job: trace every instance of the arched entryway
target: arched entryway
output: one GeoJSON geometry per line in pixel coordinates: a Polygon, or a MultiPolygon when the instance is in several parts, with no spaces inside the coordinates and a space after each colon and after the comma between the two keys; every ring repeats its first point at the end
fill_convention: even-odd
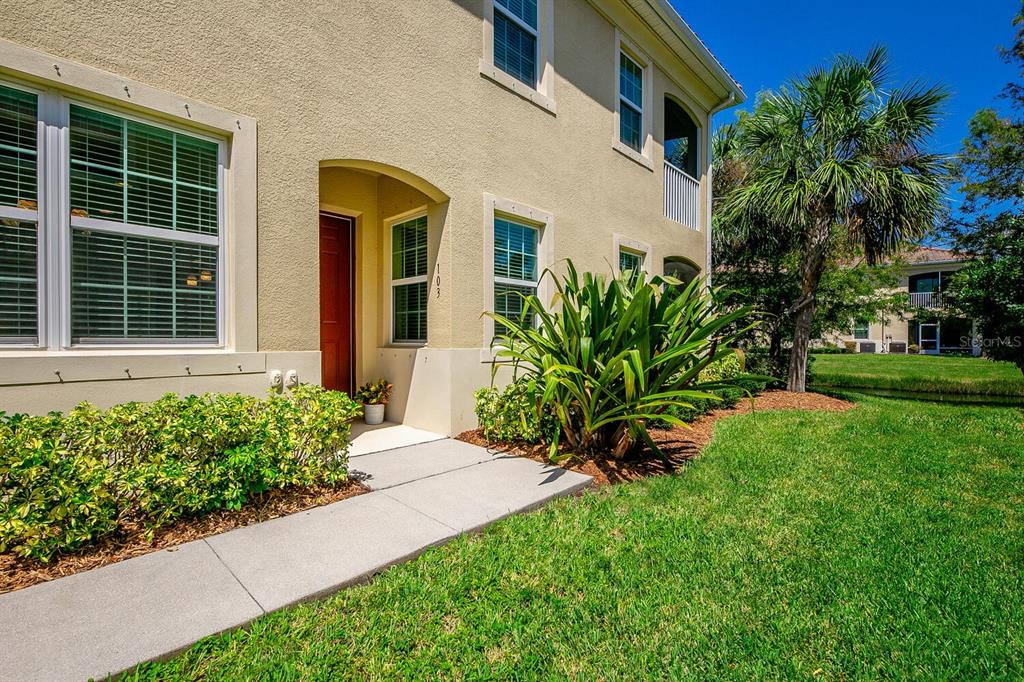
{"type": "Polygon", "coordinates": [[[428,286],[436,261],[449,198],[439,188],[415,174],[384,163],[354,159],[334,159],[320,162],[319,216],[320,238],[320,290],[322,383],[326,387],[347,392],[364,382],[384,377],[396,387],[387,418],[401,422],[411,381],[416,351],[428,343],[431,331],[428,286]]]}

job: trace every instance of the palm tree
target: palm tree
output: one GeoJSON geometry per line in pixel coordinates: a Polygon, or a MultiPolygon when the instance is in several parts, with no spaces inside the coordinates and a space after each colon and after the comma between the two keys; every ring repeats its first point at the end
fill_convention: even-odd
{"type": "Polygon", "coordinates": [[[730,231],[740,242],[762,239],[794,243],[801,254],[798,273],[801,295],[788,313],[795,315],[793,346],[789,362],[788,389],[800,392],[805,390],[809,337],[817,305],[816,294],[827,262],[840,251],[857,250],[872,264],[924,236],[940,212],[947,173],[947,159],[927,151],[926,146],[937,125],[946,90],[917,83],[889,90],[887,50],[876,47],[862,60],[846,55],[775,92],[762,95],[754,112],[742,118],[728,140],[721,141],[732,178],[720,199],[718,227],[730,231]]]}

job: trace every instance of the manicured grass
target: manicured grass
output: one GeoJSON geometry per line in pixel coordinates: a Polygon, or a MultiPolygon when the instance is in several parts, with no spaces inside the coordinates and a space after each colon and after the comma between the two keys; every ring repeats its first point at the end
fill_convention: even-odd
{"type": "Polygon", "coordinates": [[[1020,410],[860,398],[858,408],[845,413],[774,412],[734,417],[720,423],[715,440],[703,456],[679,474],[616,487],[553,503],[536,513],[506,520],[482,535],[463,538],[389,571],[368,585],[259,619],[250,629],[203,641],[175,660],[143,666],[128,679],[221,679],[328,680],[347,678],[690,679],[1019,678],[1024,674],[1024,435],[1020,410]]]}
{"type": "Polygon", "coordinates": [[[812,368],[812,385],[842,388],[864,388],[937,393],[959,394],[1024,396],[1024,374],[1011,363],[991,361],[981,358],[913,355],[850,354],[819,354],[814,356],[812,368]]]}

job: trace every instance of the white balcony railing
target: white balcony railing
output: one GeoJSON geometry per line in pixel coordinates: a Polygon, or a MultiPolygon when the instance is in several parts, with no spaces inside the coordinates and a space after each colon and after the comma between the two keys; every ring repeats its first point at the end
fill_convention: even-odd
{"type": "Polygon", "coordinates": [[[664,165],[664,206],[665,216],[674,221],[696,230],[700,230],[700,223],[699,182],[681,169],[666,161],[664,165]]]}
{"type": "Polygon", "coordinates": [[[940,308],[943,306],[942,297],[942,292],[915,292],[909,293],[909,301],[910,307],[917,308],[940,308]]]}

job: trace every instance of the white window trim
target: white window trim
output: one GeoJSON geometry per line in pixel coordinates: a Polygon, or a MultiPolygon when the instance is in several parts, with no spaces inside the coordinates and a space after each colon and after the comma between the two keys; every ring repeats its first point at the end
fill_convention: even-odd
{"type": "MultiPolygon", "coordinates": [[[[494,271],[494,241],[495,215],[504,215],[537,228],[539,232],[538,245],[538,275],[539,281],[536,285],[538,298],[546,306],[555,292],[550,277],[544,277],[543,272],[554,264],[554,243],[555,235],[553,214],[522,203],[484,193],[483,245],[484,267],[484,291],[483,310],[493,311],[496,279],[494,271]]],[[[481,362],[489,363],[494,362],[494,355],[490,347],[494,334],[495,322],[490,316],[482,316],[481,362]]],[[[535,283],[501,278],[497,283],[517,284],[530,287],[535,283]]]]}
{"type": "Polygon", "coordinates": [[[652,259],[651,257],[652,249],[649,244],[615,233],[613,239],[613,257],[612,264],[616,277],[620,273],[619,266],[619,256],[621,251],[626,251],[641,256],[641,270],[648,275],[652,274],[651,267],[652,259]]]}
{"type": "Polygon", "coordinates": [[[616,28],[614,59],[615,107],[613,122],[613,149],[649,170],[654,172],[652,120],[654,110],[653,99],[653,61],[616,28]],[[620,54],[624,54],[643,69],[643,109],[641,113],[641,148],[639,152],[620,140],[620,122],[622,101],[620,75],[620,54]]]}
{"type": "MultiPolygon", "coordinates": [[[[402,285],[420,283],[429,283],[432,266],[430,255],[430,220],[427,206],[422,206],[385,219],[384,252],[386,261],[385,268],[386,277],[389,284],[387,291],[386,301],[387,329],[386,342],[388,346],[407,348],[418,348],[427,346],[427,340],[419,341],[400,341],[394,339],[394,287],[402,285]],[[421,276],[393,279],[393,256],[392,251],[394,226],[421,217],[427,217],[427,266],[426,273],[421,276]]],[[[430,329],[428,304],[428,321],[427,334],[429,339],[430,329]]]]}
{"type": "MultiPolygon", "coordinates": [[[[0,345],[0,356],[73,351],[70,340],[70,249],[69,174],[62,169],[69,159],[68,113],[71,101],[197,137],[219,142],[218,199],[218,339],[216,343],[141,343],[133,341],[73,345],[75,351],[98,350],[105,354],[136,349],[185,353],[197,350],[257,351],[256,284],[256,120],[214,107],[199,101],[183,98],[113,74],[0,40],[0,79],[14,87],[35,92],[39,97],[38,114],[40,122],[39,158],[43,171],[39,175],[39,275],[40,315],[39,342],[30,346],[9,344],[0,345]],[[46,202],[47,197],[58,197],[57,201],[46,202]]],[[[179,242],[191,239],[182,232],[170,231],[179,242]]]]}
{"type": "Polygon", "coordinates": [[[535,31],[507,12],[502,12],[524,28],[536,34],[537,38],[537,82],[536,87],[530,87],[496,66],[494,62],[494,0],[484,0],[483,31],[483,56],[479,63],[479,70],[483,76],[552,114],[557,114],[554,93],[554,0],[537,0],[538,27],[535,31]]]}

